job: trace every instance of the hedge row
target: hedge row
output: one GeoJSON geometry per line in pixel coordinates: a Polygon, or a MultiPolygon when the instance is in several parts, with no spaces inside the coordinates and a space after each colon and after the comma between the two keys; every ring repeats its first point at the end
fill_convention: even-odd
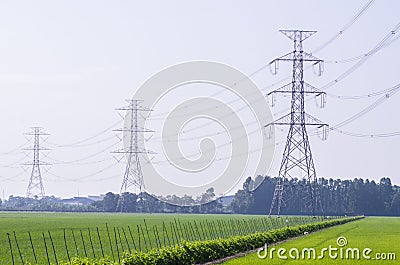
{"type": "MultiPolygon", "coordinates": [[[[305,232],[311,232],[357,220],[364,217],[354,217],[321,222],[284,228],[262,233],[256,233],[244,236],[238,236],[225,239],[221,239],[193,242],[182,241],[180,245],[158,249],[154,249],[145,253],[136,251],[124,254],[122,264],[127,265],[145,265],[149,264],[153,265],[184,264],[198,264],[212,261],[234,255],[238,253],[256,249],[265,245],[265,243],[270,244],[301,235],[305,232]]],[[[70,263],[66,263],[63,265],[111,265],[116,264],[107,259],[93,261],[79,258],[70,263]]]]}

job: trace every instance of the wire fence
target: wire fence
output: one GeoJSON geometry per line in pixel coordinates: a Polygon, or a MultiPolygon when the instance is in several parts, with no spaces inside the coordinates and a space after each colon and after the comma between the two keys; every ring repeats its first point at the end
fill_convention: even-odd
{"type": "Polygon", "coordinates": [[[123,253],[135,251],[145,252],[154,249],[177,245],[183,240],[188,241],[201,241],[245,235],[258,232],[264,232],[285,227],[322,221],[323,217],[291,217],[280,218],[257,217],[251,218],[232,218],[196,220],[190,220],[182,221],[178,218],[174,218],[173,221],[165,222],[161,220],[156,224],[149,225],[145,218],[142,223],[123,226],[112,226],[107,223],[101,227],[71,228],[55,229],[51,231],[32,231],[16,233],[16,232],[7,233],[8,249],[8,258],[2,260],[2,264],[45,264],[49,265],[69,261],[76,257],[84,257],[93,259],[110,258],[115,262],[121,263],[123,253]]]}

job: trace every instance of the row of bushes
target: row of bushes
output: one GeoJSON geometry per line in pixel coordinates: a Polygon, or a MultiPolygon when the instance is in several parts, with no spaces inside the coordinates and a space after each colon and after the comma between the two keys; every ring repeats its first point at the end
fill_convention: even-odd
{"type": "MultiPolygon", "coordinates": [[[[122,264],[127,265],[145,265],[149,264],[153,265],[184,264],[198,264],[212,261],[234,255],[238,253],[255,249],[264,246],[265,243],[270,244],[301,235],[305,232],[311,232],[357,220],[364,217],[354,217],[321,222],[284,228],[267,232],[250,234],[245,236],[238,236],[226,239],[221,239],[193,242],[182,241],[180,245],[158,249],[154,249],[146,253],[135,251],[131,253],[125,253],[123,259],[122,264]]],[[[108,260],[104,260],[90,261],[86,259],[75,259],[73,262],[64,265],[109,265],[116,264],[108,260]]]]}

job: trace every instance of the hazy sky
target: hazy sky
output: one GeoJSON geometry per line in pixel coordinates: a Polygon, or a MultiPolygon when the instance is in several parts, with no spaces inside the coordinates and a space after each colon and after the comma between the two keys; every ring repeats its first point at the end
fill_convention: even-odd
{"type": "MultiPolygon", "coordinates": [[[[65,197],[77,195],[100,194],[108,191],[119,192],[125,164],[117,164],[109,152],[122,147],[112,131],[123,124],[115,109],[124,105],[126,99],[131,98],[137,88],[150,76],[170,65],[193,60],[207,60],[225,63],[249,74],[276,58],[292,50],[292,42],[280,33],[279,29],[294,29],[317,30],[316,34],[304,42],[304,50],[311,52],[337,34],[368,1],[132,1],[97,1],[0,1],[0,121],[2,125],[0,143],[0,187],[6,198],[11,194],[25,195],[31,168],[24,172],[19,164],[31,160],[19,148],[30,146],[23,135],[32,126],[42,126],[50,135],[45,144],[53,150],[44,154],[43,160],[54,164],[42,170],[46,194],[65,197]],[[72,143],[79,143],[73,147],[64,146],[72,143]],[[89,141],[79,142],[92,137],[89,141]]],[[[378,180],[383,176],[390,176],[395,184],[400,184],[398,165],[399,137],[381,138],[355,138],[332,131],[327,141],[321,141],[316,136],[309,137],[318,176],[344,178],[361,177],[378,180]]],[[[317,87],[321,87],[335,79],[357,62],[337,63],[331,62],[363,55],[379,43],[400,21],[398,14],[400,2],[393,0],[375,2],[359,19],[338,38],[314,55],[327,61],[323,77],[316,77],[310,69],[305,71],[305,80],[317,87]]],[[[331,94],[345,96],[364,95],[396,85],[399,81],[399,70],[398,66],[400,41],[396,41],[372,56],[354,72],[327,90],[331,94]]],[[[355,133],[372,134],[400,131],[397,118],[400,95],[395,95],[371,112],[340,129],[355,133]]],[[[318,109],[313,99],[308,102],[307,109],[311,114],[333,126],[350,117],[371,104],[380,97],[352,100],[346,100],[328,96],[326,109],[318,109]]],[[[263,94],[288,82],[277,83],[291,74],[291,66],[281,64],[278,75],[273,76],[267,68],[251,77],[262,90],[263,94]]],[[[282,156],[282,144],[276,150],[274,162],[268,174],[276,175],[282,156]]],[[[279,118],[289,103],[286,98],[277,98],[277,105],[272,109],[279,118]]],[[[287,130],[277,133],[277,141],[285,139],[287,130]]]]}

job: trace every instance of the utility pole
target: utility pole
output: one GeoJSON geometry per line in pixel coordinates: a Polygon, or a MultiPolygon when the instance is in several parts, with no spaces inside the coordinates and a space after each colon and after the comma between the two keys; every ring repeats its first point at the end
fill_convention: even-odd
{"type": "Polygon", "coordinates": [[[40,155],[41,151],[50,150],[50,149],[41,146],[40,139],[41,141],[41,136],[47,136],[50,134],[43,132],[42,127],[32,127],[32,131],[24,135],[33,136],[33,148],[26,148],[22,150],[26,150],[33,151],[33,160],[22,165],[32,166],[31,176],[30,177],[26,195],[27,198],[42,198],[45,196],[45,192],[42,179],[40,167],[42,165],[51,165],[47,163],[40,160],[40,155]]]}
{"type": "Polygon", "coordinates": [[[280,61],[287,62],[292,62],[293,66],[292,75],[292,82],[266,95],[271,96],[277,93],[291,94],[291,109],[290,113],[267,125],[265,127],[276,125],[290,125],[289,130],[277,181],[269,213],[270,216],[276,209],[276,214],[280,216],[281,207],[285,205],[285,187],[289,179],[297,178],[306,180],[307,185],[308,201],[305,202],[311,209],[313,216],[315,216],[317,203],[323,215],[322,205],[317,186],[317,178],[309,141],[307,133],[306,126],[316,126],[323,131],[323,137],[325,138],[329,126],[305,112],[305,95],[313,95],[325,98],[325,93],[304,82],[303,77],[303,63],[308,62],[313,63],[314,69],[318,71],[319,76],[323,70],[323,61],[315,57],[311,54],[304,52],[302,42],[317,31],[283,30],[279,31],[289,38],[294,42],[294,51],[291,52],[270,62],[272,74],[276,74],[280,61]]]}
{"type": "Polygon", "coordinates": [[[130,187],[135,186],[139,193],[139,201],[141,201],[144,190],[144,184],[143,175],[140,162],[140,154],[154,153],[139,146],[139,133],[155,132],[141,127],[138,125],[138,118],[139,112],[146,112],[151,110],[140,105],[143,100],[127,100],[128,104],[129,105],[116,110],[122,111],[126,111],[124,127],[113,131],[122,132],[123,134],[123,138],[124,148],[113,152],[113,153],[124,154],[126,158],[126,164],[125,171],[121,187],[116,211],[124,212],[124,193],[128,192],[130,187]]]}

